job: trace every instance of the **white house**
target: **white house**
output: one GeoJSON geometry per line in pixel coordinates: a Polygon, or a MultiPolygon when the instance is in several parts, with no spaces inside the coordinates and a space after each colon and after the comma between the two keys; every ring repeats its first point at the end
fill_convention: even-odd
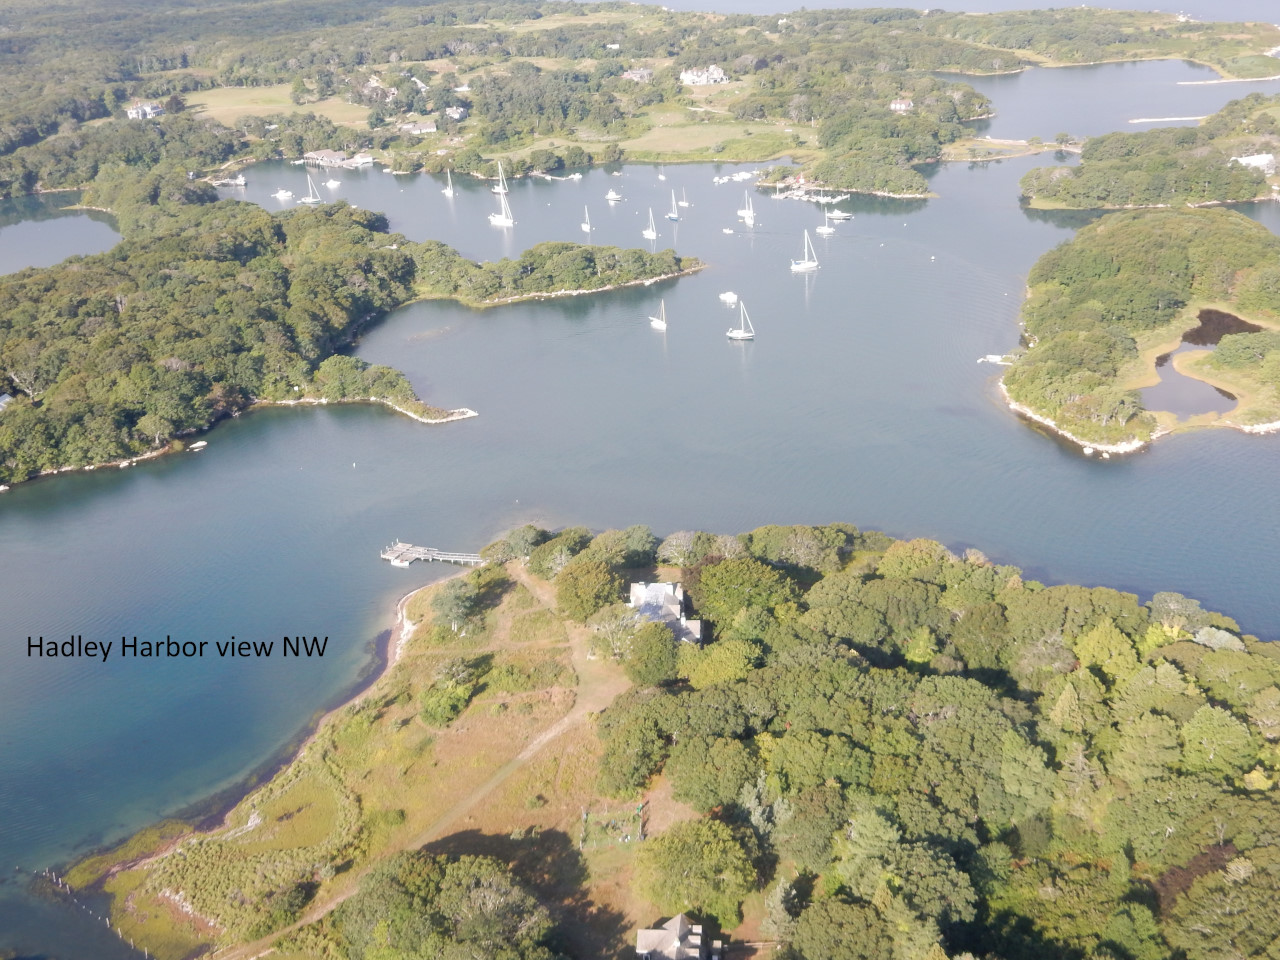
{"type": "Polygon", "coordinates": [[[469,114],[468,108],[461,106],[451,106],[444,110],[445,115],[454,120],[459,122],[466,119],[469,114]]]}
{"type": "Polygon", "coordinates": [[[652,81],[654,73],[652,69],[647,67],[636,67],[628,70],[621,74],[622,78],[641,83],[647,83],[652,81]]]}
{"type": "Polygon", "coordinates": [[[898,113],[903,113],[908,112],[912,109],[914,105],[912,100],[903,98],[893,100],[890,104],[891,111],[898,113]]]}
{"type": "Polygon", "coordinates": [[[144,102],[138,101],[126,109],[126,114],[129,119],[151,119],[164,115],[164,109],[159,103],[153,102],[144,102]]]}
{"type": "Polygon", "coordinates": [[[681,71],[679,80],[682,84],[695,86],[716,84],[728,82],[729,78],[722,68],[713,64],[703,70],[695,69],[681,71]]]}
{"type": "Polygon", "coordinates": [[[1259,170],[1268,176],[1274,175],[1276,171],[1276,162],[1275,155],[1270,153],[1261,154],[1239,157],[1232,157],[1231,161],[1246,167],[1259,170]]]}
{"type": "Polygon", "coordinates": [[[665,623],[678,641],[702,644],[702,621],[685,618],[684,609],[685,594],[681,585],[661,582],[648,583],[636,582],[631,584],[628,606],[635,610],[639,618],[653,622],[665,623]]]}

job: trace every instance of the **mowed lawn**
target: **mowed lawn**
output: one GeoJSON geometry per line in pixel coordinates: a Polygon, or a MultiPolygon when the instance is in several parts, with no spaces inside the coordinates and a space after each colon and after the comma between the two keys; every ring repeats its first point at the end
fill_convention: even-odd
{"type": "Polygon", "coordinates": [[[366,107],[346,102],[337,97],[297,106],[290,99],[291,84],[279,84],[258,87],[227,87],[191,94],[188,98],[188,108],[198,108],[206,115],[227,126],[233,126],[238,118],[245,116],[262,116],[280,113],[309,112],[326,117],[337,124],[352,125],[365,123],[369,111],[366,107]]]}

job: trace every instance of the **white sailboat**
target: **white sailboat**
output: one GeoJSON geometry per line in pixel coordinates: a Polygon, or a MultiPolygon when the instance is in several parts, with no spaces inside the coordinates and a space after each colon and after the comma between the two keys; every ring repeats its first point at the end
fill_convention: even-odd
{"type": "Polygon", "coordinates": [[[650,316],[650,325],[657,330],[667,330],[667,323],[665,311],[665,299],[660,302],[660,309],[659,316],[650,316]]]}
{"type": "Polygon", "coordinates": [[[835,232],[835,228],[830,225],[828,221],[830,218],[824,215],[824,220],[823,224],[815,228],[815,232],[822,236],[832,236],[835,232]]]}
{"type": "Polygon", "coordinates": [[[589,218],[589,212],[586,206],[584,206],[584,220],[580,225],[582,231],[589,234],[591,232],[592,228],[589,218]]]}
{"type": "Polygon", "coordinates": [[[666,217],[669,221],[678,222],[680,218],[677,207],[677,202],[675,196],[674,189],[671,193],[672,204],[670,212],[666,214],[666,217]]]}
{"type": "Polygon", "coordinates": [[[661,166],[659,166],[658,171],[658,180],[665,181],[666,177],[662,170],[661,166]]]}
{"type": "Polygon", "coordinates": [[[804,250],[803,259],[799,260],[792,260],[790,268],[792,272],[807,272],[817,269],[819,264],[807,229],[804,234],[804,250]]]}
{"type": "Polygon", "coordinates": [[[681,199],[678,203],[678,206],[687,208],[691,205],[687,199],[687,194],[684,188],[682,188],[681,199]]]}
{"type": "Polygon", "coordinates": [[[731,329],[727,331],[727,337],[732,340],[739,341],[750,340],[754,339],[754,331],[748,314],[744,302],[739,302],[739,327],[731,329]]]}
{"type": "Polygon", "coordinates": [[[451,170],[446,170],[447,178],[447,186],[442,189],[442,194],[449,198],[454,197],[455,193],[451,177],[451,170]]]}
{"type": "Polygon", "coordinates": [[[309,191],[307,196],[299,198],[297,202],[304,204],[319,204],[321,200],[316,187],[309,173],[307,179],[309,191]]]}
{"type": "Polygon", "coordinates": [[[750,194],[744,194],[745,202],[745,207],[739,210],[738,214],[747,226],[754,226],[754,210],[750,194]]]}
{"type": "Polygon", "coordinates": [[[642,236],[648,240],[654,240],[658,237],[651,206],[649,209],[649,219],[647,228],[642,231],[642,236]]]}
{"type": "Polygon", "coordinates": [[[503,189],[498,195],[500,203],[500,209],[499,213],[489,215],[489,221],[492,225],[502,227],[510,227],[515,223],[507,197],[505,178],[502,169],[501,162],[499,161],[500,184],[503,189]]]}
{"type": "Polygon", "coordinates": [[[508,194],[508,189],[503,170],[501,160],[498,161],[499,180],[499,184],[490,188],[492,193],[503,195],[508,194]]]}

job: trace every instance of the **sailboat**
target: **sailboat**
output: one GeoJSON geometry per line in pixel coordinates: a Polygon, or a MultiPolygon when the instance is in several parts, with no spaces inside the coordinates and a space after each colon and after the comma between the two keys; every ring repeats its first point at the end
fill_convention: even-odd
{"type": "Polygon", "coordinates": [[[675,196],[674,189],[671,193],[672,204],[670,212],[666,214],[666,217],[669,221],[678,222],[680,218],[677,207],[677,202],[675,196]]]}
{"type": "Polygon", "coordinates": [[[661,166],[659,166],[658,171],[658,180],[665,181],[666,177],[662,170],[661,166]]]}
{"type": "Polygon", "coordinates": [[[498,195],[500,202],[500,212],[489,216],[489,221],[492,225],[502,227],[509,227],[515,224],[507,197],[505,177],[502,170],[501,161],[499,161],[499,174],[502,190],[498,195]]]}
{"type": "Polygon", "coordinates": [[[822,236],[832,236],[835,232],[835,228],[828,223],[829,217],[824,214],[824,220],[823,224],[815,228],[815,232],[822,236]]]}
{"type": "Polygon", "coordinates": [[[804,234],[804,250],[803,259],[799,260],[792,260],[790,268],[792,272],[807,272],[817,269],[819,264],[807,229],[804,234]]]}
{"type": "Polygon", "coordinates": [[[658,237],[651,206],[649,209],[649,219],[647,228],[642,231],[642,236],[648,240],[654,240],[658,237]]]}
{"type": "Polygon", "coordinates": [[[682,188],[681,199],[678,203],[678,206],[687,208],[691,205],[687,199],[687,194],[684,188],[682,188]]]}
{"type": "Polygon", "coordinates": [[[589,218],[589,210],[584,205],[584,220],[580,225],[582,231],[589,234],[591,232],[592,228],[589,218]]]}
{"type": "Polygon", "coordinates": [[[739,302],[740,314],[739,327],[731,329],[727,331],[727,337],[732,340],[739,341],[754,339],[754,331],[748,314],[744,302],[739,302]]]}
{"type": "Polygon", "coordinates": [[[500,159],[498,162],[499,178],[499,184],[491,187],[491,192],[497,194],[504,195],[508,193],[508,189],[500,159]]]}
{"type": "Polygon", "coordinates": [[[738,214],[747,226],[754,226],[754,210],[750,195],[744,193],[745,203],[745,207],[739,210],[738,214]]]}
{"type": "Polygon", "coordinates": [[[665,312],[665,299],[660,302],[660,309],[659,316],[650,316],[650,325],[657,330],[667,330],[667,322],[665,312]]]}
{"type": "Polygon", "coordinates": [[[442,189],[442,192],[446,197],[451,198],[455,195],[451,177],[451,170],[446,170],[447,178],[447,187],[442,189]]]}
{"type": "Polygon", "coordinates": [[[307,197],[298,198],[298,202],[304,204],[318,204],[322,202],[312,178],[308,173],[307,179],[309,190],[307,197]]]}

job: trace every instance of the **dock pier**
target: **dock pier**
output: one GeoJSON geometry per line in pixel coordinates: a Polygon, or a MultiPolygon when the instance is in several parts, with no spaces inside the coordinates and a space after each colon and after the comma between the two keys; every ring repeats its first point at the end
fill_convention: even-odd
{"type": "Polygon", "coordinates": [[[436,548],[417,546],[397,540],[382,550],[380,557],[390,562],[393,566],[406,567],[416,560],[449,562],[464,565],[480,565],[485,562],[479,554],[442,551],[436,548]]]}

